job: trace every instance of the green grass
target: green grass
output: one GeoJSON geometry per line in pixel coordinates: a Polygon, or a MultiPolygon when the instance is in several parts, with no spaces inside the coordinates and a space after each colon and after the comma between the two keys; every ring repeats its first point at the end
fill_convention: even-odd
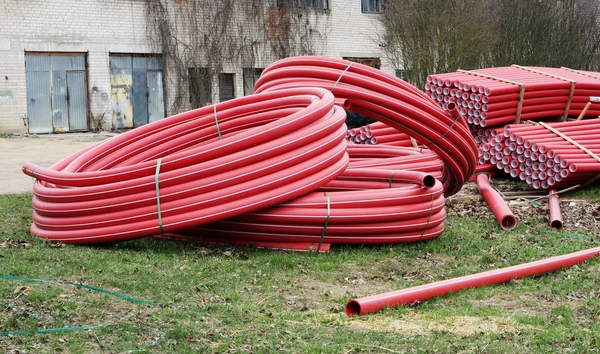
{"type": "MultiPolygon", "coordinates": [[[[65,246],[49,243],[30,236],[31,195],[0,195],[0,264],[0,275],[38,278],[50,281],[45,283],[0,279],[0,301],[26,310],[30,314],[0,306],[0,331],[21,331],[92,325],[108,325],[93,330],[7,336],[0,336],[0,351],[17,350],[31,352],[113,352],[133,350],[152,352],[306,352],[323,353],[436,352],[483,352],[487,353],[597,351],[600,344],[600,260],[594,259],[584,264],[538,277],[518,280],[502,285],[467,290],[408,307],[394,308],[363,317],[348,318],[344,312],[345,303],[353,298],[521,263],[596,246],[597,242],[569,237],[550,231],[543,216],[521,220],[518,230],[501,232],[491,214],[485,219],[449,216],[445,233],[438,239],[423,243],[375,247],[334,247],[330,254],[318,255],[247,248],[221,247],[156,239],[145,239],[104,246],[65,246]],[[139,304],[64,283],[64,281],[82,283],[137,298],[167,305],[183,306],[185,310],[139,304]]],[[[576,193],[578,198],[597,197],[599,188],[576,193]]]]}

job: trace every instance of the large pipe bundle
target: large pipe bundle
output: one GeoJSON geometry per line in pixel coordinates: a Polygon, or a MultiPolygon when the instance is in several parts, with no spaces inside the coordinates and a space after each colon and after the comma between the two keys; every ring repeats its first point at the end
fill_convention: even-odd
{"type": "Polygon", "coordinates": [[[535,120],[572,115],[579,115],[584,109],[587,103],[591,101],[593,105],[587,110],[586,116],[599,116],[600,110],[600,77],[599,73],[582,72],[564,68],[524,67],[514,65],[510,67],[501,67],[432,75],[428,76],[425,88],[427,95],[436,100],[443,108],[450,103],[455,103],[469,124],[478,127],[490,127],[528,120],[535,120]]]}
{"type": "Polygon", "coordinates": [[[66,243],[94,243],[122,241],[146,236],[200,232],[222,242],[249,243],[299,249],[310,243],[391,243],[423,240],[437,236],[442,232],[445,217],[443,193],[454,194],[475,169],[475,146],[466,126],[444,111],[414,87],[381,72],[358,64],[350,70],[350,62],[318,58],[292,58],[269,67],[256,85],[258,93],[173,116],[124,133],[83,150],[46,169],[26,162],[22,172],[35,178],[32,235],[66,243]],[[405,134],[400,140],[409,142],[408,133],[416,134],[427,146],[412,149],[384,145],[370,146],[354,145],[348,149],[344,109],[351,102],[359,113],[366,113],[394,127],[379,123],[372,128],[383,136],[405,134]]]}
{"type": "Polygon", "coordinates": [[[600,133],[600,120],[583,120],[569,122],[508,125],[504,128],[504,133],[496,136],[496,167],[508,173],[515,178],[519,178],[537,189],[553,189],[592,182],[600,175],[600,143],[597,138],[600,133]]]}

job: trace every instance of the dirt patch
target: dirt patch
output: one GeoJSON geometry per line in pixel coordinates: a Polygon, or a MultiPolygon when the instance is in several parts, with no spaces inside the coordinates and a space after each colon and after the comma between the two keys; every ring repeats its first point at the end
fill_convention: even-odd
{"type": "Polygon", "coordinates": [[[429,336],[437,332],[442,332],[451,333],[463,337],[467,337],[478,334],[496,334],[517,332],[519,326],[513,319],[495,316],[478,317],[474,316],[453,316],[436,319],[428,319],[418,314],[404,316],[398,320],[393,320],[389,318],[371,318],[367,320],[358,319],[347,323],[349,327],[356,330],[383,331],[389,333],[400,333],[406,336],[429,336]]]}
{"type": "Polygon", "coordinates": [[[537,297],[524,293],[514,294],[506,293],[502,293],[484,300],[479,300],[473,301],[473,307],[486,307],[498,308],[507,314],[511,315],[515,314],[529,316],[535,316],[541,314],[546,313],[557,305],[552,299],[544,299],[541,297],[537,297]]]}
{"type": "MultiPolygon", "coordinates": [[[[571,200],[562,198],[560,203],[564,227],[560,232],[573,233],[585,233],[591,235],[600,235],[600,200],[571,200]]],[[[460,192],[446,201],[447,214],[476,219],[495,220],[494,215],[479,193],[475,182],[467,182],[460,192]]],[[[549,214],[547,198],[537,199],[538,206],[526,200],[509,200],[508,205],[520,222],[528,222],[533,218],[539,218],[549,225],[549,214]]],[[[528,185],[505,179],[494,179],[493,186],[503,192],[528,191],[534,191],[528,185]]]]}
{"type": "Polygon", "coordinates": [[[336,313],[344,311],[345,301],[355,298],[396,290],[398,289],[396,281],[406,281],[408,287],[414,280],[420,283],[436,281],[435,275],[428,271],[444,264],[455,264],[455,258],[432,253],[426,253],[419,257],[411,258],[393,257],[374,262],[367,265],[349,264],[344,266],[343,270],[328,274],[330,281],[324,281],[308,276],[301,276],[296,282],[300,285],[300,289],[280,289],[288,306],[295,311],[307,311],[317,309],[322,312],[331,312],[336,313]]]}
{"type": "Polygon", "coordinates": [[[0,242],[0,248],[27,248],[32,247],[30,243],[24,240],[15,240],[12,238],[10,238],[2,242],[0,242]]]}

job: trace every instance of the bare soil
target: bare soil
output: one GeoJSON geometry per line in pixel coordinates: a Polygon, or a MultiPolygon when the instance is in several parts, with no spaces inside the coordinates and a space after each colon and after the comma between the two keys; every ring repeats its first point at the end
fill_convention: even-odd
{"type": "MultiPolygon", "coordinates": [[[[571,199],[559,196],[564,228],[560,231],[566,233],[596,235],[600,235],[600,200],[580,199],[571,199]]],[[[467,182],[458,194],[449,198],[446,202],[447,211],[449,215],[459,216],[485,220],[494,220],[495,218],[491,210],[479,193],[475,182],[467,182]]],[[[509,200],[507,204],[520,221],[532,218],[541,218],[549,224],[549,218],[548,199],[544,197],[536,200],[539,206],[525,199],[515,200],[509,200]]],[[[493,179],[492,185],[502,192],[535,191],[527,185],[507,179],[493,179]]]]}

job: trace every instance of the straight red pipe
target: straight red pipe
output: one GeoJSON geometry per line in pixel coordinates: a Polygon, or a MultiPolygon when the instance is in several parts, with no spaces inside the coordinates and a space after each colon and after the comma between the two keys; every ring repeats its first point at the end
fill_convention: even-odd
{"type": "Polygon", "coordinates": [[[549,203],[550,223],[551,227],[560,230],[563,226],[563,222],[561,214],[558,195],[556,190],[549,190],[549,203]]]}
{"type": "Polygon", "coordinates": [[[508,207],[508,206],[502,197],[491,187],[488,176],[484,174],[479,174],[476,179],[479,191],[492,210],[496,218],[502,229],[507,230],[511,230],[517,227],[518,221],[516,217],[508,207]]]}
{"type": "Polygon", "coordinates": [[[507,282],[511,280],[540,275],[577,264],[582,263],[591,258],[600,254],[600,247],[597,247],[581,251],[500,269],[460,277],[381,294],[351,300],[346,305],[346,312],[347,316],[360,315],[376,312],[389,307],[408,305],[462,290],[507,282]]]}

